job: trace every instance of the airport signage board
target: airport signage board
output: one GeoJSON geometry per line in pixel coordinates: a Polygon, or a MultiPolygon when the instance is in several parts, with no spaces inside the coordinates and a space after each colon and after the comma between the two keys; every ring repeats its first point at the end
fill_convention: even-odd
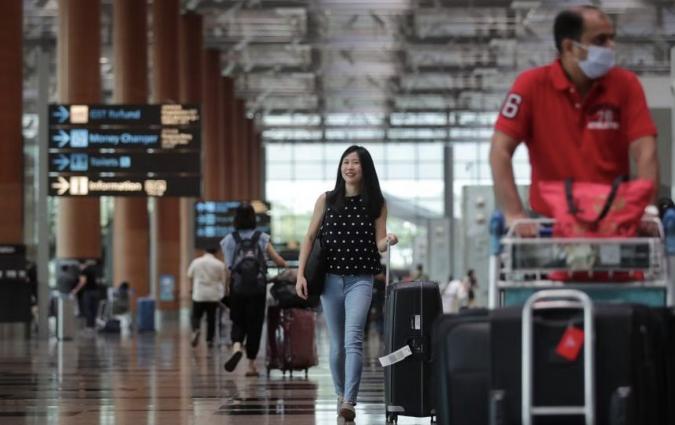
{"type": "Polygon", "coordinates": [[[49,153],[49,174],[60,173],[83,173],[89,175],[101,173],[108,173],[142,175],[150,173],[165,173],[173,175],[181,173],[200,174],[200,154],[196,152],[168,152],[161,151],[150,154],[144,153],[111,153],[77,152],[49,153]]]}
{"type": "Polygon", "coordinates": [[[171,126],[200,126],[200,113],[198,105],[164,104],[122,105],[100,104],[50,104],[49,109],[49,127],[64,126],[77,126],[81,127],[94,126],[122,126],[126,127],[171,126]]]}
{"type": "Polygon", "coordinates": [[[95,177],[84,175],[59,176],[49,176],[49,196],[95,197],[102,196],[141,196],[164,197],[190,197],[194,195],[196,187],[200,193],[201,176],[155,176],[151,177],[135,176],[95,177]]]}
{"type": "Polygon", "coordinates": [[[53,196],[172,196],[197,197],[201,196],[201,133],[200,110],[198,105],[164,104],[120,105],[85,104],[51,104],[49,108],[49,194],[53,196]]]}
{"type": "Polygon", "coordinates": [[[179,149],[200,150],[200,132],[198,128],[171,128],[149,129],[101,129],[75,128],[67,129],[57,128],[51,130],[49,138],[50,144],[50,149],[64,149],[94,151],[102,149],[111,149],[129,151],[138,151],[145,152],[149,149],[175,150],[179,149]]]}
{"type": "MultiPolygon", "coordinates": [[[[194,229],[195,248],[204,250],[210,247],[218,247],[220,242],[226,235],[231,233],[235,230],[233,224],[236,209],[242,205],[243,201],[200,201],[195,203],[194,208],[194,229]]],[[[257,229],[271,235],[271,228],[270,205],[267,201],[250,201],[249,203],[253,206],[256,216],[257,229]]]]}

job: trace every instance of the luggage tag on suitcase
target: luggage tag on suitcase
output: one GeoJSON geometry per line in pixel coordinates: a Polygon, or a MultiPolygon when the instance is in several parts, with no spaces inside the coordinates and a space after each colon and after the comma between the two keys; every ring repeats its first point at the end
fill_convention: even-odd
{"type": "Polygon", "coordinates": [[[389,354],[378,359],[382,367],[387,367],[399,362],[412,355],[412,351],[409,345],[406,345],[401,348],[389,354]]]}
{"type": "Polygon", "coordinates": [[[584,342],[584,332],[583,330],[573,326],[568,326],[563,335],[561,340],[558,344],[556,350],[557,354],[569,361],[575,361],[578,357],[584,342]]]}

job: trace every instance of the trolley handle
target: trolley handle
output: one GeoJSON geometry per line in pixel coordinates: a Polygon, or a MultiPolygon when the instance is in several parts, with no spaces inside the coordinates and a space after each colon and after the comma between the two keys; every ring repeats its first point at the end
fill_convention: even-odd
{"type": "Polygon", "coordinates": [[[385,289],[389,284],[390,275],[391,261],[391,247],[389,239],[387,237],[386,242],[386,255],[385,282],[385,289]]]}
{"type": "Polygon", "coordinates": [[[522,408],[521,412],[523,425],[532,425],[534,415],[564,414],[562,415],[575,414],[584,415],[586,425],[593,425],[595,421],[595,373],[594,326],[592,301],[588,295],[580,291],[571,289],[564,289],[560,290],[545,290],[537,292],[528,298],[523,308],[522,327],[522,408]],[[533,311],[538,310],[557,308],[580,308],[584,311],[584,406],[554,406],[546,407],[534,406],[533,401],[534,384],[533,337],[534,332],[533,321],[533,311]]]}

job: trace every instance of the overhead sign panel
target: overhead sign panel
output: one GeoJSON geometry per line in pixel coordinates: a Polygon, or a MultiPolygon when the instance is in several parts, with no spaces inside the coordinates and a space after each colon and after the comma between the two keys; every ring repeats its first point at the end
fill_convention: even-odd
{"type": "Polygon", "coordinates": [[[147,177],[139,176],[97,177],[82,175],[73,175],[49,177],[49,196],[56,196],[96,197],[103,196],[143,196],[166,197],[182,197],[195,196],[195,190],[200,193],[201,176],[178,176],[147,177]]]}
{"type": "Polygon", "coordinates": [[[93,152],[49,153],[49,173],[83,173],[89,175],[100,173],[131,174],[164,173],[176,174],[181,173],[200,174],[200,154],[196,152],[186,152],[182,153],[161,151],[152,154],[142,153],[99,153],[93,152]]]}
{"type": "Polygon", "coordinates": [[[145,151],[149,149],[191,149],[195,150],[200,148],[200,130],[195,128],[165,128],[153,130],[139,129],[103,129],[75,128],[65,129],[59,128],[50,131],[50,149],[67,149],[88,150],[107,149],[134,150],[145,151]]]}
{"type": "Polygon", "coordinates": [[[198,126],[200,121],[200,113],[198,105],[162,104],[134,105],[115,105],[51,104],[49,108],[49,126],[70,126],[75,125],[84,127],[92,126],[198,126]]]}
{"type": "Polygon", "coordinates": [[[198,105],[166,104],[116,105],[88,104],[51,104],[49,108],[49,160],[50,196],[181,196],[198,197],[201,193],[200,109],[198,105]]]}

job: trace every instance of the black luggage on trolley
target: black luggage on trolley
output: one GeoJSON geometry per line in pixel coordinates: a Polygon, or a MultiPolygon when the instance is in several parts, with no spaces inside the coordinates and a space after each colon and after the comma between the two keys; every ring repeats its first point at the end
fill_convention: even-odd
{"type": "Polygon", "coordinates": [[[488,425],[489,421],[488,411],[490,384],[490,363],[491,359],[490,340],[490,324],[487,310],[467,310],[459,314],[441,316],[434,325],[433,340],[433,358],[432,367],[434,371],[432,379],[435,411],[440,425],[488,425]]]}
{"type": "Polygon", "coordinates": [[[442,312],[442,306],[439,288],[435,282],[401,282],[387,286],[385,306],[385,353],[392,353],[408,346],[411,354],[399,361],[385,367],[385,405],[388,424],[396,422],[399,415],[419,417],[436,416],[432,408],[431,385],[431,338],[432,324],[442,312]]]}
{"type": "Polygon", "coordinates": [[[662,340],[665,318],[661,311],[638,305],[612,304],[593,304],[582,292],[569,290],[537,292],[524,307],[507,308],[494,311],[491,316],[492,379],[491,406],[502,424],[572,425],[581,424],[614,425],[650,425],[667,423],[666,410],[668,389],[665,368],[667,352],[662,340]],[[577,348],[568,357],[560,355],[560,350],[576,344],[577,348]],[[559,300],[571,294],[579,299],[572,303],[559,300]],[[576,340],[565,340],[569,332],[577,332],[576,340]]]}

